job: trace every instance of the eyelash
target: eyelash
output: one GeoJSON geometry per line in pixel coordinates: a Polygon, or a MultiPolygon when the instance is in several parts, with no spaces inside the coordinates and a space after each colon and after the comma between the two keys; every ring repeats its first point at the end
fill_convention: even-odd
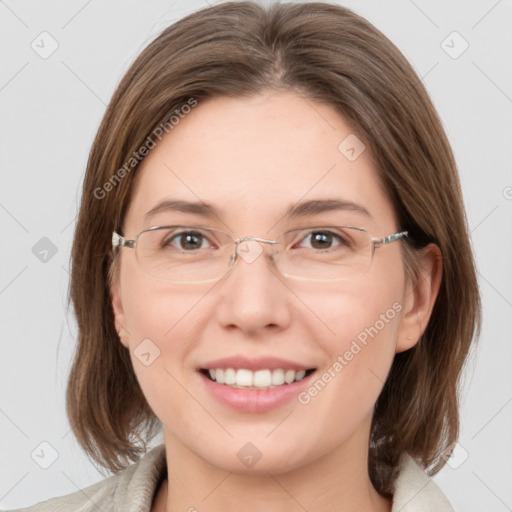
{"type": "MultiPolygon", "coordinates": [[[[350,240],[346,237],[344,237],[330,230],[320,230],[312,230],[306,234],[307,235],[300,240],[295,245],[302,242],[310,237],[315,234],[320,234],[330,236],[338,240],[338,244],[333,247],[336,247],[342,245],[349,246],[351,245],[350,240]]],[[[186,235],[193,235],[203,237],[204,240],[210,240],[207,236],[199,231],[189,230],[191,231],[182,231],[175,233],[167,240],[163,240],[162,246],[165,247],[172,245],[172,242],[186,235]]],[[[331,249],[332,247],[327,248],[331,249]]]]}
{"type": "MultiPolygon", "coordinates": [[[[343,245],[349,245],[349,241],[348,240],[333,232],[334,231],[326,230],[322,231],[318,230],[314,230],[307,234],[301,241],[301,242],[312,236],[314,234],[332,235],[340,242],[336,246],[343,245]]],[[[333,247],[329,247],[330,250],[333,247]]]]}

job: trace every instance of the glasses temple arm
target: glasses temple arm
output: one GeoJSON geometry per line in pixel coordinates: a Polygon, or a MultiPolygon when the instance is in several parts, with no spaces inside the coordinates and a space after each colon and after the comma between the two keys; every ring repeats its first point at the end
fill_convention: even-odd
{"type": "Polygon", "coordinates": [[[127,240],[116,232],[114,231],[112,235],[112,246],[114,249],[120,247],[125,247],[134,248],[135,246],[136,241],[134,240],[127,240]]]}
{"type": "Polygon", "coordinates": [[[397,233],[388,235],[388,236],[381,238],[373,238],[372,240],[374,244],[380,244],[385,245],[408,236],[408,232],[406,231],[405,231],[397,233]]]}

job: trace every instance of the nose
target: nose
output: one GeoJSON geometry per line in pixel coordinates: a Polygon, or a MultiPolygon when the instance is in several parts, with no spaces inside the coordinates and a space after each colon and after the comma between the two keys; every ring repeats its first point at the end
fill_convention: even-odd
{"type": "Polygon", "coordinates": [[[219,300],[216,309],[217,320],[224,328],[232,330],[238,329],[249,336],[258,336],[270,330],[276,331],[286,329],[290,323],[291,315],[290,293],[272,260],[270,254],[273,249],[272,245],[252,239],[243,239],[236,245],[236,254],[233,266],[228,274],[219,284],[219,300]]]}

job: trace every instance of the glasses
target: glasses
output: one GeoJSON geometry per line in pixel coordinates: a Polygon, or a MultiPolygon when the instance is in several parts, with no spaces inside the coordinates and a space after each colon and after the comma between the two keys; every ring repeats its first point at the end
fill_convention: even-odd
{"type": "Polygon", "coordinates": [[[168,283],[199,283],[217,281],[230,272],[239,258],[252,264],[263,252],[263,244],[269,244],[271,262],[283,276],[294,279],[313,281],[341,280],[365,273],[369,270],[376,248],[389,244],[408,235],[407,231],[391,234],[382,238],[374,238],[365,229],[352,226],[323,226],[293,229],[281,234],[275,241],[254,237],[246,237],[235,240],[227,233],[208,227],[173,225],[151,227],[141,232],[132,240],[128,240],[114,231],[112,237],[113,249],[124,247],[135,249],[136,260],[142,271],[150,278],[168,283]]]}

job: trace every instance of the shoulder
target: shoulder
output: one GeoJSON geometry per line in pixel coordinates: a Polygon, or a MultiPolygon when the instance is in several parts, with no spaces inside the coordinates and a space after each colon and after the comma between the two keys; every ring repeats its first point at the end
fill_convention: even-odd
{"type": "Polygon", "coordinates": [[[120,510],[124,512],[139,511],[150,511],[153,498],[161,478],[166,471],[165,446],[162,444],[157,446],[144,455],[138,462],[131,465],[119,473],[76,492],[63,496],[53,498],[25,508],[13,510],[11,512],[94,512],[100,511],[105,512],[120,510]]]}
{"type": "Polygon", "coordinates": [[[455,512],[448,500],[432,478],[430,478],[419,464],[408,454],[404,454],[401,461],[400,471],[395,482],[393,498],[392,512],[455,512]]]}

